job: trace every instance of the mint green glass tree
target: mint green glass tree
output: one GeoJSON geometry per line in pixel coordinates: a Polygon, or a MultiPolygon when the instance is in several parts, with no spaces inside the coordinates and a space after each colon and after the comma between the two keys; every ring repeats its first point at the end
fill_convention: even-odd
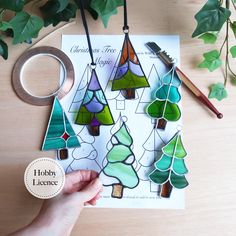
{"type": "Polygon", "coordinates": [[[160,159],[154,164],[155,168],[156,169],[149,174],[149,179],[153,182],[162,186],[161,193],[161,197],[169,198],[171,194],[173,187],[180,189],[187,187],[188,183],[185,177],[188,171],[185,165],[184,159],[187,154],[185,150],[181,139],[181,135],[177,132],[167,145],[162,148],[163,153],[160,159]]]}
{"type": "Polygon", "coordinates": [[[112,147],[106,156],[107,162],[103,170],[103,172],[106,176],[111,177],[112,181],[104,186],[112,186],[112,192],[111,196],[114,198],[123,198],[123,189],[128,188],[132,189],[136,187],[139,183],[139,179],[137,174],[133,166],[135,159],[134,154],[131,149],[132,143],[133,145],[133,140],[128,131],[125,123],[123,121],[120,128],[111,138],[112,147]]]}

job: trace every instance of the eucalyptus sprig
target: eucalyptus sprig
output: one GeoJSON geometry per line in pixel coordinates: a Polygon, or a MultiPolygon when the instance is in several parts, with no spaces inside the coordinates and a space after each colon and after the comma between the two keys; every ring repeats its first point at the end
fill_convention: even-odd
{"type": "Polygon", "coordinates": [[[200,68],[207,68],[211,72],[219,68],[224,64],[224,83],[219,83],[213,84],[210,88],[209,98],[215,98],[221,100],[227,97],[226,85],[229,77],[232,76],[236,82],[236,72],[232,70],[232,66],[230,63],[230,55],[232,58],[236,58],[236,45],[230,45],[230,30],[232,30],[234,36],[236,39],[236,22],[231,19],[232,15],[232,11],[236,11],[236,0],[208,0],[201,10],[194,16],[197,21],[197,26],[195,30],[192,35],[192,37],[197,37],[203,40],[205,44],[216,44],[219,35],[224,25],[226,29],[225,37],[220,48],[212,50],[203,54],[204,60],[197,66],[200,68]],[[225,50],[225,58],[223,55],[223,50],[225,50]]]}
{"type": "MultiPolygon", "coordinates": [[[[12,37],[12,43],[15,44],[26,42],[31,42],[31,38],[37,38],[39,33],[42,28],[51,25],[55,26],[63,21],[67,22],[76,16],[76,12],[78,8],[78,0],[50,0],[44,1],[40,7],[41,14],[38,16],[32,15],[32,13],[26,10],[26,4],[33,0],[0,0],[0,55],[6,60],[8,57],[8,46],[6,42],[6,37],[12,37]],[[7,20],[5,18],[5,14],[8,12],[14,12],[13,17],[7,20]]],[[[123,0],[82,0],[85,8],[91,15],[96,21],[100,16],[105,27],[107,27],[108,21],[111,15],[117,14],[117,7],[122,6],[124,2],[123,0]]]]}

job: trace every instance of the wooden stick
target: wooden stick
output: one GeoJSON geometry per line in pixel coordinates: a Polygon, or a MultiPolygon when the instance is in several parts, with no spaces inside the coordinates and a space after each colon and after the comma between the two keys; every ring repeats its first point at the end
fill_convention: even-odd
{"type": "Polygon", "coordinates": [[[177,67],[176,66],[176,71],[178,75],[184,84],[199,100],[201,102],[205,105],[215,114],[216,114],[217,118],[221,119],[223,118],[223,114],[218,111],[205,95],[197,88],[183,72],[177,67]]]}

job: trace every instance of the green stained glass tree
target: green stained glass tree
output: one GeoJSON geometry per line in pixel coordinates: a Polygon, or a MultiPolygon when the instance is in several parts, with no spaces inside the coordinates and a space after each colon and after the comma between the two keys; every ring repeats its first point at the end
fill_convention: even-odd
{"type": "Polygon", "coordinates": [[[135,97],[135,89],[147,87],[149,87],[149,84],[147,79],[144,73],[140,63],[137,55],[130,41],[128,33],[126,33],[120,58],[119,64],[114,78],[112,84],[112,91],[116,91],[121,90],[123,95],[127,99],[134,99],[135,97]]]}
{"type": "Polygon", "coordinates": [[[139,183],[139,179],[137,174],[133,166],[135,159],[134,154],[131,149],[132,143],[133,145],[133,140],[128,131],[125,123],[123,121],[120,129],[113,135],[111,139],[112,147],[108,153],[106,157],[107,163],[103,169],[103,173],[107,176],[113,180],[108,184],[105,184],[105,186],[112,186],[112,192],[111,196],[114,198],[123,198],[123,189],[128,188],[132,189],[136,187],[139,183]]]}
{"type": "Polygon", "coordinates": [[[161,197],[169,198],[171,194],[173,186],[178,189],[182,189],[188,186],[188,183],[185,177],[188,171],[185,165],[184,159],[187,154],[185,150],[181,139],[181,135],[177,132],[167,145],[162,148],[163,153],[160,159],[154,164],[155,168],[156,169],[149,174],[149,179],[153,182],[157,184],[162,185],[161,193],[161,197]]]}
{"type": "Polygon", "coordinates": [[[68,158],[68,148],[71,148],[80,146],[79,140],[74,131],[58,99],[58,98],[55,97],[47,129],[45,137],[43,143],[42,148],[43,152],[45,150],[58,150],[58,156],[60,159],[64,159],[68,158]]]}
{"type": "Polygon", "coordinates": [[[94,136],[99,136],[100,132],[100,125],[110,125],[114,124],[114,121],[108,104],[103,91],[98,80],[97,75],[95,69],[92,69],[92,72],[90,80],[81,105],[78,112],[75,122],[76,124],[81,125],[87,125],[88,127],[89,133],[94,136]]]}
{"type": "Polygon", "coordinates": [[[156,90],[155,95],[156,99],[151,103],[147,106],[146,112],[152,119],[156,119],[156,127],[160,129],[165,129],[168,120],[169,121],[177,121],[179,120],[181,116],[181,112],[177,103],[181,100],[181,96],[178,90],[178,88],[181,84],[181,82],[176,72],[174,66],[162,79],[162,85],[156,90]]]}

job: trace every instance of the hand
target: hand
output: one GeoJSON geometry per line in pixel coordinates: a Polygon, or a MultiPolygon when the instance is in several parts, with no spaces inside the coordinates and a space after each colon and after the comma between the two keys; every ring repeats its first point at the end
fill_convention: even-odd
{"type": "Polygon", "coordinates": [[[33,220],[31,224],[11,235],[18,236],[24,235],[25,236],[30,235],[39,236],[43,235],[66,236],[70,234],[82,210],[84,205],[96,205],[96,201],[100,198],[100,194],[102,190],[102,184],[98,177],[98,173],[93,171],[81,170],[83,171],[76,171],[66,175],[66,179],[64,188],[62,192],[54,198],[44,201],[40,211],[37,217],[33,220]]]}

